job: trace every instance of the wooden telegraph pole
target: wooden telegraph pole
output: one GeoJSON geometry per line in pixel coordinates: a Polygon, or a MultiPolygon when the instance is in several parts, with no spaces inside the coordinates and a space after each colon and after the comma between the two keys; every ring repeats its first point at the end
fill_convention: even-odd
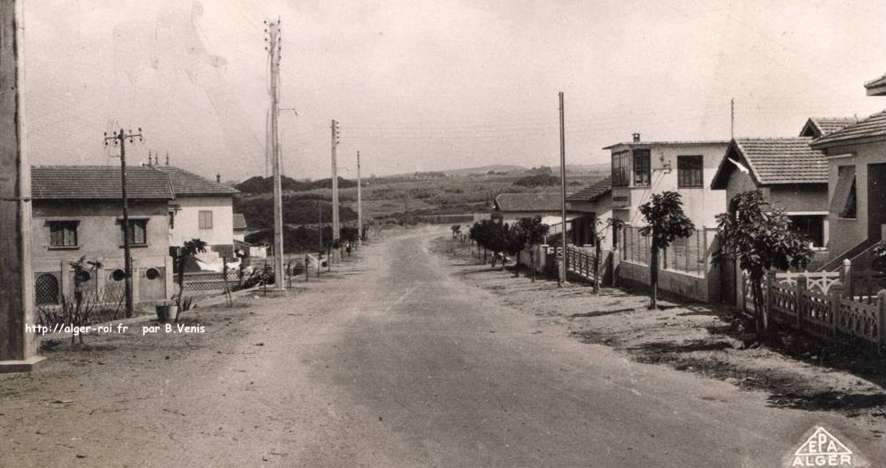
{"type": "Polygon", "coordinates": [[[274,291],[285,291],[284,276],[284,253],[283,230],[281,168],[278,127],[279,107],[279,70],[282,46],[280,40],[281,29],[280,28],[281,22],[279,17],[276,22],[265,21],[268,45],[265,49],[269,52],[270,92],[271,101],[270,120],[269,150],[273,168],[274,252],[274,262],[275,282],[274,291]]]}
{"type": "Polygon", "coordinates": [[[357,199],[358,227],[357,246],[362,248],[363,221],[362,218],[362,193],[361,174],[360,153],[358,150],[356,154],[357,170],[357,199]]]}
{"type": "Polygon", "coordinates": [[[26,141],[23,101],[23,58],[24,30],[22,1],[0,0],[0,221],[0,304],[0,372],[28,372],[42,357],[37,356],[37,343],[35,330],[34,289],[31,266],[31,236],[30,171],[26,141]]]}
{"type": "Polygon", "coordinates": [[[567,242],[566,238],[567,232],[566,209],[566,173],[565,150],[565,136],[564,113],[564,93],[559,91],[559,121],[560,143],[560,164],[561,186],[561,203],[562,225],[561,239],[562,249],[562,255],[560,263],[558,286],[566,282],[567,263],[567,242]]]}
{"type": "Polygon", "coordinates": [[[337,147],[340,142],[340,127],[338,121],[332,119],[331,128],[331,145],[332,199],[332,240],[334,244],[340,240],[339,202],[337,168],[337,147]]]}
{"type": "Polygon", "coordinates": [[[136,139],[143,141],[141,128],[138,128],[138,133],[133,133],[131,130],[127,133],[122,129],[109,136],[106,132],[104,135],[104,145],[112,144],[120,147],[121,173],[121,195],[123,226],[124,263],[125,279],[124,283],[126,315],[128,317],[132,317],[134,312],[132,283],[132,264],[130,243],[131,243],[130,227],[128,212],[125,145],[127,138],[131,144],[136,139]]]}

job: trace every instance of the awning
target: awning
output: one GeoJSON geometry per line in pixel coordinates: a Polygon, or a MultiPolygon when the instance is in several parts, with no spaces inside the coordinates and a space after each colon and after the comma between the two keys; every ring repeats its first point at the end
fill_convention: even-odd
{"type": "Polygon", "coordinates": [[[834,190],[829,209],[830,212],[838,216],[845,217],[850,214],[854,217],[854,213],[847,213],[847,208],[855,204],[853,189],[855,184],[855,170],[854,166],[841,166],[838,171],[838,179],[834,190]]]}
{"type": "MultiPolygon", "coordinates": [[[[541,220],[542,224],[547,224],[545,225],[553,226],[561,224],[563,218],[560,216],[544,216],[541,220]]],[[[569,214],[565,217],[567,222],[580,217],[583,215],[569,214]]]]}

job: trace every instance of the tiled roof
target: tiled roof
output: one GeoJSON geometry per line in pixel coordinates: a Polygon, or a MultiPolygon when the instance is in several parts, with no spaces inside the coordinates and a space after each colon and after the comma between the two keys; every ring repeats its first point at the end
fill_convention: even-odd
{"type": "Polygon", "coordinates": [[[746,164],[754,180],[760,185],[789,184],[826,184],[828,180],[828,163],[823,153],[810,147],[811,138],[801,137],[797,138],[772,138],[738,139],[731,145],[721,163],[712,183],[713,189],[725,189],[728,175],[736,166],[728,159],[732,159],[742,164],[746,164]]]}
{"type": "Polygon", "coordinates": [[[575,193],[567,197],[567,201],[572,202],[593,202],[611,192],[611,177],[606,177],[575,193]]]}
{"type": "MultiPolygon", "coordinates": [[[[34,166],[31,170],[32,198],[46,200],[70,199],[77,200],[110,199],[117,200],[121,199],[121,175],[119,166],[34,166]]],[[[147,200],[169,200],[175,198],[169,180],[165,174],[147,167],[135,166],[127,168],[127,198],[147,200]]]]}
{"type": "Polygon", "coordinates": [[[882,89],[877,89],[886,86],[886,75],[865,83],[864,85],[867,91],[868,95],[881,95],[882,89]]]}
{"type": "Polygon", "coordinates": [[[236,189],[220,183],[215,182],[180,168],[172,166],[153,166],[154,169],[168,175],[173,187],[176,196],[216,196],[231,195],[239,193],[236,189]]]}
{"type": "Polygon", "coordinates": [[[823,148],[862,139],[886,137],[886,111],[882,111],[859,121],[840,130],[817,139],[813,142],[812,146],[818,148],[823,148]]]}
{"type": "Polygon", "coordinates": [[[243,230],[247,229],[247,225],[245,217],[242,213],[233,213],[233,230],[243,230]]]}
{"type": "Polygon", "coordinates": [[[496,196],[495,202],[497,211],[526,212],[548,212],[561,210],[561,196],[557,193],[503,193],[496,196]]]}
{"type": "Polygon", "coordinates": [[[810,117],[807,121],[800,133],[801,137],[807,136],[816,138],[833,133],[840,130],[845,127],[858,122],[858,119],[854,117],[844,117],[840,118],[830,117],[810,117]]]}
{"type": "Polygon", "coordinates": [[[727,140],[711,140],[707,141],[703,140],[687,140],[683,141],[679,140],[674,140],[670,141],[641,141],[637,142],[633,141],[627,142],[622,142],[610,145],[601,149],[607,150],[620,146],[634,147],[661,146],[686,146],[709,145],[726,145],[730,142],[727,140]]]}

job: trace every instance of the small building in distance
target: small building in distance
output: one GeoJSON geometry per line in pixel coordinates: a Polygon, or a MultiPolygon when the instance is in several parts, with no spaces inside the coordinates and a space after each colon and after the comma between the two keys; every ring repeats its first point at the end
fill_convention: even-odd
{"type": "Polygon", "coordinates": [[[232,225],[233,225],[233,239],[236,241],[245,242],[245,237],[248,231],[248,228],[245,217],[242,213],[234,213],[232,225]]]}
{"type": "MultiPolygon", "coordinates": [[[[492,215],[492,219],[498,219],[506,223],[510,223],[526,217],[541,217],[543,223],[550,226],[549,235],[557,234],[562,231],[562,201],[560,193],[502,193],[495,197],[494,204],[495,209],[492,215]]],[[[567,223],[576,217],[576,215],[567,211],[567,223]]],[[[567,230],[571,227],[567,224],[567,230]]]]}
{"type": "MultiPolygon", "coordinates": [[[[115,166],[35,166],[31,171],[33,209],[32,220],[32,259],[35,278],[35,301],[38,306],[59,304],[73,293],[74,278],[71,263],[83,258],[90,270],[83,284],[84,290],[97,292],[118,300],[122,295],[124,275],[124,258],[120,168],[115,166]]],[[[168,178],[164,173],[145,167],[128,167],[127,172],[127,193],[129,201],[129,233],[133,271],[133,297],[136,302],[166,299],[172,292],[172,267],[169,255],[169,229],[168,206],[174,195],[168,178]]]]}
{"type": "Polygon", "coordinates": [[[571,222],[571,240],[573,244],[580,246],[594,246],[595,232],[599,238],[601,250],[612,250],[618,243],[618,228],[612,221],[612,195],[611,178],[606,177],[567,197],[567,209],[576,216],[571,222]]]}

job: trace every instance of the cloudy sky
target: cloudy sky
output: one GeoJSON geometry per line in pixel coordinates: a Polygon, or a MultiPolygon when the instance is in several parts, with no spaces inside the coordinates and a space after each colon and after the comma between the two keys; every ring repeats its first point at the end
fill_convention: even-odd
{"type": "Polygon", "coordinates": [[[795,136],[808,116],[865,116],[886,108],[886,98],[865,97],[862,83],[886,73],[886,2],[762,0],[559,1],[555,0],[428,1],[162,0],[43,0],[25,2],[26,121],[33,164],[102,164],[114,162],[102,144],[102,133],[118,125],[143,128],[146,139],[128,152],[133,161],[145,160],[148,150],[170,155],[173,164],[208,176],[219,172],[225,180],[265,173],[265,126],[268,104],[264,19],[282,19],[282,106],[298,109],[279,116],[286,174],[295,177],[329,177],[329,120],[340,120],[343,134],[339,152],[344,177],[353,176],[354,152],[362,151],[365,173],[383,174],[495,164],[558,165],[557,91],[566,92],[567,162],[585,164],[605,162],[609,156],[601,147],[630,138],[632,131],[641,132],[644,139],[720,139],[729,137],[729,99],[736,98],[736,136],[795,136]]]}

